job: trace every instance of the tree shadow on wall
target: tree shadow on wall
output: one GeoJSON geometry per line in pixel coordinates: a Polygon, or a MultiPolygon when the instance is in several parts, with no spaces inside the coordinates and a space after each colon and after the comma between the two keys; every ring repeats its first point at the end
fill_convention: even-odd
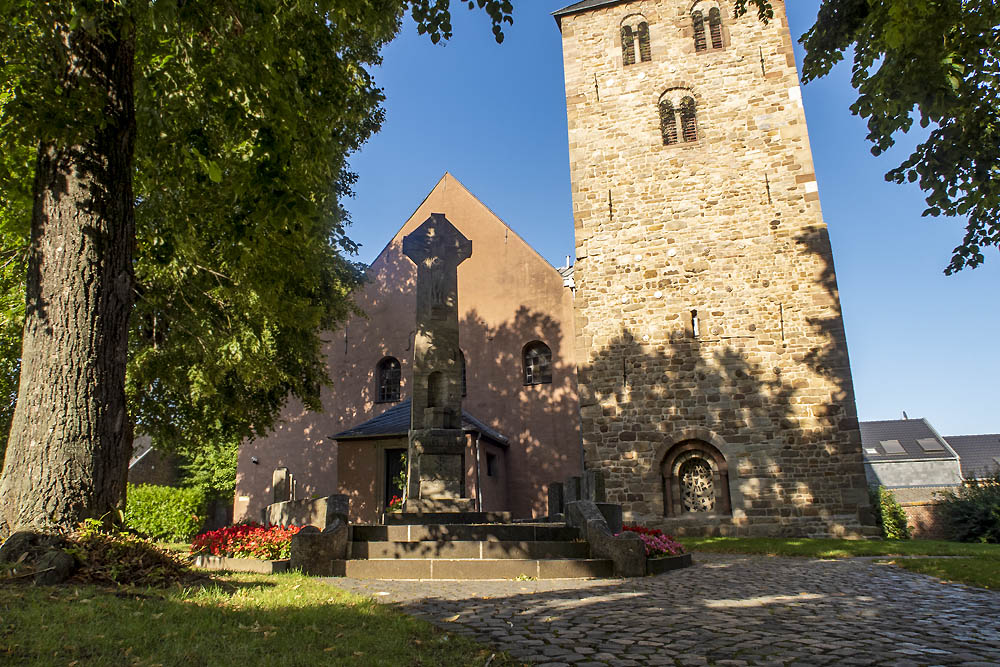
{"type": "MultiPolygon", "coordinates": [[[[791,275],[781,277],[779,284],[795,284],[783,295],[764,281],[756,298],[775,306],[753,314],[731,297],[727,307],[707,308],[695,332],[694,314],[666,311],[664,336],[649,335],[624,310],[619,333],[597,346],[589,363],[579,368],[581,421],[587,463],[605,469],[608,501],[624,503],[636,519],[654,521],[666,514],[664,473],[659,470],[670,447],[689,439],[725,442],[733,506],[757,524],[771,524],[770,532],[795,534],[797,521],[823,522],[834,529],[860,515],[864,523],[870,522],[854,399],[833,267],[825,227],[809,228],[782,248],[791,275]],[[732,308],[734,317],[727,318],[723,308],[732,308]]],[[[679,292],[676,281],[684,278],[685,268],[676,268],[647,282],[644,289],[679,292]]],[[[684,524],[670,528],[684,532],[684,524]]]]}

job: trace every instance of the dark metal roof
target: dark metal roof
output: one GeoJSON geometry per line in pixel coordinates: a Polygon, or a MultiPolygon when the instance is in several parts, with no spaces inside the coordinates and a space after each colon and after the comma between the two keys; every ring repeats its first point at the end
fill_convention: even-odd
{"type": "Polygon", "coordinates": [[[1000,465],[1000,434],[985,434],[981,435],[951,436],[944,438],[948,443],[960,456],[962,476],[966,479],[980,478],[992,474],[1000,465]]]}
{"type": "Polygon", "coordinates": [[[872,462],[919,459],[932,460],[954,460],[958,458],[955,453],[926,420],[921,419],[891,420],[860,422],[861,437],[865,461],[872,462]],[[895,454],[888,453],[894,446],[880,444],[884,442],[890,443],[894,441],[898,442],[903,451],[895,454]],[[923,439],[933,441],[935,449],[929,451],[917,441],[923,439]]]}
{"type": "Polygon", "coordinates": [[[552,13],[558,24],[563,16],[569,15],[608,5],[619,4],[623,2],[632,1],[630,0],[582,0],[567,6],[552,13]]]}
{"type": "MultiPolygon", "coordinates": [[[[370,439],[406,436],[409,432],[411,420],[411,403],[409,397],[381,414],[347,430],[330,437],[335,440],[362,439],[370,439]]],[[[476,432],[499,445],[508,446],[509,439],[463,410],[462,415],[462,429],[467,432],[476,432]]]]}

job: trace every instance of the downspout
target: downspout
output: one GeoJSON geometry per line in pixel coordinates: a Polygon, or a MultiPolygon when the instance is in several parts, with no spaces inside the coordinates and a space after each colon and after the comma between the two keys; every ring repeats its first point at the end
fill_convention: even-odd
{"type": "Polygon", "coordinates": [[[481,433],[477,431],[475,446],[476,466],[476,498],[478,511],[483,512],[483,507],[481,486],[480,453],[480,443],[481,433]]]}

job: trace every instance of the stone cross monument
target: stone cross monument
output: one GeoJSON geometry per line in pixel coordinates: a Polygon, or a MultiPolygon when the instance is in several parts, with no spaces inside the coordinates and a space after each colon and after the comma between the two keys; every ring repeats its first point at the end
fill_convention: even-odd
{"type": "Polygon", "coordinates": [[[462,426],[461,354],[459,344],[457,266],[472,255],[472,243],[448,221],[444,214],[434,213],[419,227],[403,239],[403,253],[417,266],[416,289],[416,333],[414,347],[411,425],[409,433],[408,484],[404,512],[429,512],[470,511],[473,503],[465,494],[465,436],[462,426]]]}

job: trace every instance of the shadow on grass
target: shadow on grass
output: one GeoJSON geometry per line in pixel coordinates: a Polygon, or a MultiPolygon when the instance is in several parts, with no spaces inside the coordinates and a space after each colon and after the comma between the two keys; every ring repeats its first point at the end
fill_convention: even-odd
{"type": "MultiPolygon", "coordinates": [[[[30,586],[4,586],[0,590],[0,663],[26,665],[78,664],[83,665],[184,665],[203,664],[245,667],[256,665],[483,665],[494,652],[465,638],[450,636],[423,622],[361,597],[346,593],[314,579],[291,573],[287,575],[222,575],[215,586],[161,591],[139,589],[110,591],[87,586],[40,587],[30,586]]],[[[496,656],[491,665],[512,665],[504,656],[496,656]]]]}

